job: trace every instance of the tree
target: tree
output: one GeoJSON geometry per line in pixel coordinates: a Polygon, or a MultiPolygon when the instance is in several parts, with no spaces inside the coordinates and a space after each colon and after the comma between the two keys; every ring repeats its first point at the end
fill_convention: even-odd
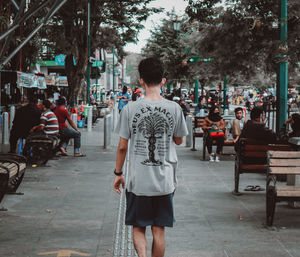
{"type": "Polygon", "coordinates": [[[167,13],[168,18],[163,20],[162,21],[161,25],[155,27],[151,32],[151,37],[148,41],[144,49],[142,49],[142,54],[146,57],[153,56],[160,59],[164,63],[165,71],[165,75],[167,79],[168,83],[180,82],[187,83],[191,82],[191,78],[193,77],[190,72],[189,67],[185,66],[183,62],[190,54],[187,50],[182,40],[182,36],[189,31],[189,25],[184,18],[181,21],[181,28],[180,32],[175,31],[173,27],[173,23],[175,19],[176,15],[173,9],[172,13],[167,13]]]}
{"type": "MultiPolygon", "coordinates": [[[[37,36],[30,40],[24,46],[4,67],[4,69],[11,70],[19,70],[27,72],[30,70],[30,65],[36,61],[38,57],[41,47],[41,39],[37,36]]],[[[12,39],[6,49],[3,53],[3,57],[6,58],[30,33],[36,28],[39,23],[41,18],[47,13],[47,5],[38,12],[34,14],[23,23],[25,24],[22,25],[12,33],[12,39]]],[[[9,0],[2,0],[0,3],[0,35],[5,32],[11,27],[11,23],[17,19],[17,10],[9,0]]],[[[29,1],[27,7],[27,11],[36,6],[36,1],[29,1]]],[[[0,51],[1,53],[5,44],[5,40],[0,42],[0,51]]]]}
{"type": "MultiPolygon", "coordinates": [[[[203,1],[189,0],[189,6],[186,11],[191,20],[198,20],[200,24],[198,33],[202,35],[201,39],[197,41],[197,48],[200,54],[214,56],[212,72],[224,75],[240,76],[245,80],[265,74],[265,78],[273,75],[276,68],[277,59],[274,57],[280,53],[279,29],[276,25],[279,19],[278,15],[279,5],[277,0],[229,0],[225,1],[228,5],[223,8],[217,5],[222,1],[203,0],[203,1]]],[[[300,8],[300,3],[296,0],[288,0],[288,34],[289,60],[290,64],[289,68],[291,77],[298,66],[300,47],[299,34],[300,24],[298,16],[300,8]]]]}
{"type": "MultiPolygon", "coordinates": [[[[48,31],[44,36],[49,38],[49,42],[54,42],[56,43],[47,46],[56,50],[53,52],[60,52],[66,54],[65,65],[69,86],[69,93],[68,98],[70,102],[74,102],[76,97],[79,94],[81,82],[85,79],[86,70],[88,62],[87,57],[87,0],[83,1],[76,0],[72,1],[68,1],[53,18],[52,22],[48,27],[48,31]],[[73,57],[75,58],[76,65],[74,66],[73,57]]],[[[135,42],[138,31],[144,26],[140,23],[147,18],[151,13],[160,11],[159,9],[146,7],[153,0],[135,0],[127,1],[93,0],[91,3],[91,23],[92,53],[95,48],[117,47],[121,56],[124,54],[122,47],[128,42],[135,42]]]]}

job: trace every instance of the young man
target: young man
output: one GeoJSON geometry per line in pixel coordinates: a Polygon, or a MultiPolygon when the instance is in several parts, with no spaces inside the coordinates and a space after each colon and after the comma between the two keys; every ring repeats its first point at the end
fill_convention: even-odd
{"type": "Polygon", "coordinates": [[[236,119],[230,121],[227,126],[227,131],[232,134],[234,141],[235,142],[237,141],[240,135],[245,123],[245,121],[243,117],[243,110],[241,107],[237,107],[234,111],[235,111],[235,115],[236,119]]]}
{"type": "Polygon", "coordinates": [[[80,152],[81,142],[81,134],[80,132],[72,120],[70,116],[68,111],[65,106],[66,102],[65,98],[60,98],[58,101],[58,106],[55,110],[54,112],[57,117],[59,124],[59,129],[61,137],[61,146],[60,150],[61,150],[63,156],[67,156],[66,148],[67,148],[70,138],[74,138],[74,157],[83,157],[87,156],[83,154],[80,152]],[[67,120],[72,128],[68,128],[66,122],[67,120]]]}
{"type": "Polygon", "coordinates": [[[275,132],[267,128],[264,123],[264,113],[262,108],[258,107],[254,107],[251,112],[250,116],[251,120],[247,121],[241,133],[240,138],[250,138],[263,141],[263,142],[270,143],[276,143],[277,141],[277,137],[275,132]]]}
{"type": "Polygon", "coordinates": [[[167,81],[163,77],[163,67],[159,60],[153,58],[149,58],[141,61],[138,68],[140,76],[139,82],[146,91],[144,99],[126,105],[122,111],[120,117],[116,130],[120,137],[116,160],[115,177],[113,187],[116,192],[120,194],[121,192],[120,186],[125,187],[125,182],[122,174],[122,170],[128,147],[128,141],[130,140],[129,156],[128,181],[126,188],[127,209],[126,210],[126,225],[133,225],[133,239],[134,245],[139,257],[146,257],[147,243],[145,235],[146,227],[151,226],[153,238],[152,252],[152,256],[159,257],[164,257],[165,243],[164,227],[173,227],[173,196],[175,189],[177,180],[176,176],[177,160],[175,145],[180,145],[187,134],[187,130],[185,120],[181,108],[177,103],[164,99],[160,94],[160,87],[167,81]]]}

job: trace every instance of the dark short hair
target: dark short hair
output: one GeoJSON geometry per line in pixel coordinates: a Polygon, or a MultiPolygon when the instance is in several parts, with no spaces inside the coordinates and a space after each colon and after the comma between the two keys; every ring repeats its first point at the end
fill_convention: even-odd
{"type": "Polygon", "coordinates": [[[36,95],[33,95],[29,97],[29,103],[32,104],[37,104],[38,103],[38,99],[36,95]]]}
{"type": "Polygon", "coordinates": [[[160,84],[162,80],[164,71],[163,68],[161,61],[155,58],[151,57],[152,58],[147,58],[142,60],[139,65],[138,68],[140,79],[141,77],[148,86],[160,84]]]}
{"type": "Polygon", "coordinates": [[[48,109],[51,107],[52,103],[48,100],[43,100],[43,105],[48,109]]]}
{"type": "Polygon", "coordinates": [[[242,111],[244,110],[240,107],[236,107],[238,108],[235,108],[234,112],[236,113],[240,111],[244,112],[242,111]]]}
{"type": "Polygon", "coordinates": [[[263,109],[259,107],[254,107],[251,112],[250,115],[251,120],[255,120],[255,119],[260,117],[261,115],[262,113],[263,115],[263,109]]]}
{"type": "Polygon", "coordinates": [[[66,102],[65,98],[61,97],[62,98],[59,98],[57,102],[59,106],[67,104],[66,103],[66,102]]]}

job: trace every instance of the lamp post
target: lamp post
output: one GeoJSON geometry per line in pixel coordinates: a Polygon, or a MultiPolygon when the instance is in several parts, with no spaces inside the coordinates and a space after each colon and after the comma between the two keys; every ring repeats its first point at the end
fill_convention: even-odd
{"type": "Polygon", "coordinates": [[[176,32],[177,37],[178,36],[181,26],[181,22],[177,17],[173,22],[173,27],[176,32]]]}
{"type": "Polygon", "coordinates": [[[90,43],[91,45],[90,38],[90,0],[88,0],[88,58],[87,75],[87,104],[89,104],[90,100],[90,75],[91,69],[90,58],[91,50],[90,43]]]}
{"type": "Polygon", "coordinates": [[[288,54],[287,35],[288,28],[287,25],[287,0],[280,0],[280,37],[281,43],[279,49],[279,55],[277,56],[279,65],[277,73],[277,81],[276,94],[277,98],[276,105],[277,112],[276,113],[276,131],[278,132],[283,124],[287,117],[287,102],[288,80],[288,59],[287,52],[288,54]]]}
{"type": "Polygon", "coordinates": [[[113,93],[115,93],[115,70],[114,55],[114,48],[112,48],[112,52],[113,64],[113,93]]]}

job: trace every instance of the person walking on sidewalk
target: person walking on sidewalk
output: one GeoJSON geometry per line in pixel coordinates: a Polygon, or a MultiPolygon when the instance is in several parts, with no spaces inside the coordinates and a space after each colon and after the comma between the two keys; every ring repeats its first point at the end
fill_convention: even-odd
{"type": "Polygon", "coordinates": [[[152,252],[152,256],[159,257],[163,257],[165,250],[165,227],[172,227],[174,219],[173,208],[173,197],[177,181],[176,175],[177,163],[177,158],[175,146],[181,144],[184,136],[188,134],[184,116],[180,106],[175,102],[164,99],[160,94],[160,87],[167,81],[163,77],[163,68],[162,63],[158,60],[153,58],[149,58],[141,61],[138,68],[140,76],[139,82],[146,91],[145,98],[131,103],[125,106],[122,111],[120,117],[116,130],[120,137],[117,153],[115,173],[115,179],[113,184],[113,188],[117,193],[121,194],[121,186],[125,188],[125,182],[122,170],[127,152],[129,152],[129,165],[127,177],[126,192],[126,200],[127,200],[125,225],[133,225],[133,239],[134,245],[139,257],[146,257],[147,247],[147,240],[145,234],[147,225],[151,227],[153,237],[152,252]],[[130,139],[130,147],[128,150],[128,142],[130,139]]]}
{"type": "Polygon", "coordinates": [[[87,156],[85,155],[80,152],[81,142],[81,134],[80,132],[72,120],[67,109],[65,107],[66,102],[65,98],[60,98],[58,101],[58,106],[55,110],[54,112],[57,117],[59,124],[59,128],[61,139],[61,145],[60,149],[62,153],[63,156],[67,156],[66,148],[67,148],[70,138],[74,138],[74,157],[83,157],[87,156]],[[67,120],[72,128],[68,128],[66,124],[66,120],[67,120]]]}
{"type": "Polygon", "coordinates": [[[118,106],[119,114],[125,106],[129,103],[130,100],[131,102],[131,96],[127,91],[127,86],[123,86],[122,91],[119,92],[117,96],[117,100],[118,98],[119,100],[118,106]]]}

